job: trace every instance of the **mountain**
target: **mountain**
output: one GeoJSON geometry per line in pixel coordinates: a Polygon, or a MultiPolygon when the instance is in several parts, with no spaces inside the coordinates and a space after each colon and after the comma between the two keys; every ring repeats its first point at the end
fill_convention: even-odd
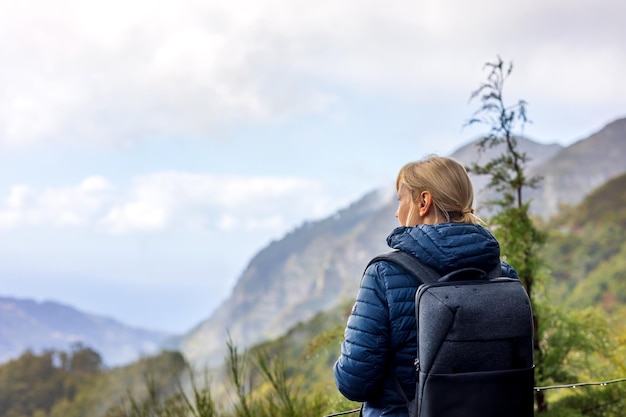
{"type": "Polygon", "coordinates": [[[540,188],[529,193],[529,197],[533,199],[533,207],[536,213],[540,213],[545,216],[556,214],[562,205],[576,205],[582,201],[586,195],[612,178],[626,172],[626,118],[621,118],[611,123],[592,135],[563,149],[541,164],[529,170],[531,175],[540,175],[543,180],[540,188]]]}
{"type": "MultiPolygon", "coordinates": [[[[518,150],[525,153],[530,156],[527,165],[530,169],[544,163],[564,149],[563,145],[555,144],[544,144],[538,143],[530,139],[521,136],[517,141],[518,150]]],[[[465,164],[476,163],[482,164],[497,156],[502,152],[502,148],[496,147],[487,149],[483,152],[478,152],[478,146],[479,138],[461,147],[452,153],[450,156],[465,164]]],[[[484,188],[473,179],[474,187],[478,190],[484,188]]]]}
{"type": "Polygon", "coordinates": [[[324,220],[307,223],[261,250],[250,262],[237,283],[231,295],[213,314],[177,342],[177,346],[191,362],[215,365],[223,360],[228,336],[239,347],[244,348],[259,342],[277,337],[296,324],[308,320],[318,312],[336,306],[341,300],[353,298],[365,265],[371,256],[388,250],[385,241],[386,236],[397,224],[394,216],[395,202],[392,191],[371,192],[345,209],[324,220]]]}
{"type": "MultiPolygon", "coordinates": [[[[295,324],[308,320],[316,313],[335,306],[340,302],[354,298],[364,266],[370,258],[389,249],[386,245],[386,237],[397,224],[394,215],[396,203],[392,185],[389,190],[372,192],[335,215],[320,221],[307,223],[261,250],[248,264],[229,298],[207,319],[172,343],[169,347],[179,349],[191,363],[214,365],[222,361],[226,351],[226,341],[230,338],[237,347],[246,348],[262,341],[278,337],[295,324]]],[[[520,149],[528,153],[530,159],[529,168],[534,175],[541,175],[546,185],[535,191],[533,206],[537,205],[543,212],[537,213],[547,217],[553,215],[562,204],[574,204],[579,201],[595,187],[620,172],[626,172],[626,163],[617,164],[612,158],[600,158],[608,153],[626,156],[626,119],[614,122],[590,137],[565,148],[558,145],[542,145],[523,138],[519,138],[520,149]],[[589,159],[585,158],[585,149],[589,149],[589,159]],[[571,178],[578,178],[580,182],[577,186],[571,178]]],[[[466,164],[489,156],[479,155],[475,140],[451,155],[466,164]]],[[[480,189],[486,179],[472,178],[476,185],[478,200],[489,195],[480,189]]]]}
{"type": "MultiPolygon", "coordinates": [[[[557,214],[562,206],[574,206],[581,202],[586,195],[612,178],[626,171],[626,117],[610,123],[594,134],[567,147],[556,144],[542,145],[525,138],[518,138],[518,149],[530,156],[527,165],[529,178],[537,176],[542,178],[538,189],[524,190],[525,199],[532,199],[531,209],[533,213],[546,219],[557,214]]],[[[476,140],[455,151],[451,156],[468,165],[474,162],[481,164],[488,161],[503,151],[501,147],[490,148],[484,153],[479,153],[476,140]]],[[[473,176],[472,178],[476,192],[476,201],[478,206],[495,195],[485,188],[489,179],[484,176],[473,176]]]]}
{"type": "MultiPolygon", "coordinates": [[[[562,151],[564,147],[558,144],[541,144],[524,137],[518,137],[517,142],[518,150],[528,156],[527,163],[527,168],[532,172],[543,166],[562,151]]],[[[500,155],[504,150],[504,145],[493,147],[480,152],[478,148],[479,138],[460,148],[450,155],[468,167],[473,163],[483,164],[500,155]]],[[[479,210],[484,212],[485,208],[480,206],[485,202],[493,198],[494,194],[486,188],[490,178],[484,176],[470,174],[475,192],[475,205],[479,210]]]]}
{"type": "Polygon", "coordinates": [[[114,366],[129,363],[143,355],[157,352],[165,339],[171,335],[159,332],[129,327],[109,318],[82,312],[66,305],[50,301],[39,302],[28,299],[18,299],[0,296],[0,363],[15,358],[27,350],[39,351],[45,349],[68,350],[72,344],[79,342],[96,350],[102,357],[105,365],[114,366]]]}

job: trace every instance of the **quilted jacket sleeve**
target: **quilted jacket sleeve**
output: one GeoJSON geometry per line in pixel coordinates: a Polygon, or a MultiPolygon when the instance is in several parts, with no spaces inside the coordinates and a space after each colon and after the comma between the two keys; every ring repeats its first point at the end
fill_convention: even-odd
{"type": "Polygon", "coordinates": [[[516,279],[519,279],[518,275],[515,269],[510,265],[503,261],[501,261],[502,275],[503,276],[516,279]]]}
{"type": "Polygon", "coordinates": [[[334,367],[335,382],[339,391],[347,398],[353,401],[363,402],[380,391],[383,379],[383,370],[389,346],[389,325],[387,300],[383,280],[378,278],[378,265],[374,264],[365,271],[352,312],[348,320],[341,348],[341,354],[334,367]]]}

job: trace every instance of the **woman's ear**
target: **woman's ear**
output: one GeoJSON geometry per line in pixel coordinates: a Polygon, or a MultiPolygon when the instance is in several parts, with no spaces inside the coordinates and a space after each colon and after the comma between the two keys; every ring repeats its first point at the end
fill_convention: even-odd
{"type": "Polygon", "coordinates": [[[424,191],[420,193],[418,199],[417,204],[419,215],[422,217],[426,217],[429,213],[432,206],[432,194],[428,191],[424,191]]]}

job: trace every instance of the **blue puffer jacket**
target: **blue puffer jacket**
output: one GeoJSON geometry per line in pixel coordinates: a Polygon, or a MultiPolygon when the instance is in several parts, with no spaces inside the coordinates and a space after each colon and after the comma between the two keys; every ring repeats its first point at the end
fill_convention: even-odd
{"type": "MultiPolygon", "coordinates": [[[[381,261],[373,264],[365,271],[352,313],[348,320],[340,356],[334,367],[335,382],[340,392],[351,401],[364,402],[363,413],[364,417],[381,416],[407,417],[406,403],[397,390],[392,375],[396,375],[409,399],[414,395],[415,380],[413,364],[417,350],[414,301],[418,283],[398,266],[385,261],[381,261]]],[[[442,223],[434,225],[421,225],[414,227],[398,227],[386,238],[389,247],[413,254],[424,264],[429,266],[443,275],[457,269],[467,267],[477,267],[487,271],[492,270],[500,261],[500,249],[498,243],[491,233],[481,226],[464,223],[442,223]]],[[[502,261],[502,276],[517,278],[515,270],[502,261]]]]}

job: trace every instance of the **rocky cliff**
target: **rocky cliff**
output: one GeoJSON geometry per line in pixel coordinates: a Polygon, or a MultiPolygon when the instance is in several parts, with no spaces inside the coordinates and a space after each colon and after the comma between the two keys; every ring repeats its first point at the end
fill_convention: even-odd
{"type": "Polygon", "coordinates": [[[273,242],[257,254],[251,261],[240,278],[229,299],[220,306],[211,317],[200,324],[179,341],[179,347],[188,359],[195,363],[214,365],[223,361],[228,336],[239,349],[281,335],[285,330],[299,322],[308,320],[318,312],[333,307],[343,298],[354,297],[364,266],[372,255],[388,250],[385,241],[386,236],[396,225],[393,192],[374,191],[347,208],[324,220],[305,224],[278,241],[273,242]]]}

